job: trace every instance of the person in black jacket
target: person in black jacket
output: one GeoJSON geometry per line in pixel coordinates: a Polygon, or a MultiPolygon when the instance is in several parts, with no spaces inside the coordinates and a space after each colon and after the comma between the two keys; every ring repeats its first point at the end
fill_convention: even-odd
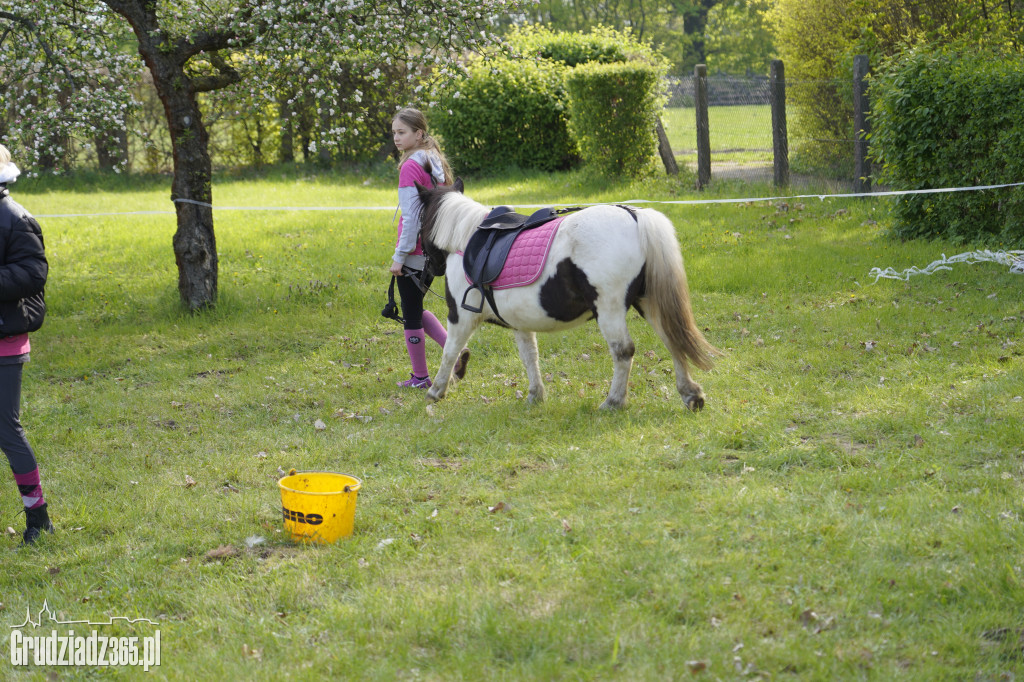
{"type": "Polygon", "coordinates": [[[22,367],[29,359],[30,344],[28,334],[41,326],[46,311],[43,295],[48,269],[41,229],[33,217],[10,197],[7,183],[15,181],[21,171],[12,163],[9,150],[0,144],[0,447],[8,459],[25,508],[26,526],[23,536],[24,544],[34,543],[43,531],[53,531],[41,487],[37,461],[20,422],[20,406],[22,367]]]}

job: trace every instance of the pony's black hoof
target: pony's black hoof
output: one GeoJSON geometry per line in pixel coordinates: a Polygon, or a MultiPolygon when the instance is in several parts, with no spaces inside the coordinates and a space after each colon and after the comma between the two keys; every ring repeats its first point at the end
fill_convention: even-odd
{"type": "Polygon", "coordinates": [[[705,401],[703,396],[691,396],[686,399],[685,403],[688,409],[693,412],[700,412],[704,407],[705,401]]]}

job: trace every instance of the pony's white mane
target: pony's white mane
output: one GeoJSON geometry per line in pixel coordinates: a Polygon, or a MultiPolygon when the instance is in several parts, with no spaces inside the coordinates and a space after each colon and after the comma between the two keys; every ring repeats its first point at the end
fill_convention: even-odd
{"type": "Polygon", "coordinates": [[[460,192],[450,192],[443,196],[436,214],[431,239],[436,246],[450,253],[464,250],[474,232],[488,214],[488,209],[460,192]]]}

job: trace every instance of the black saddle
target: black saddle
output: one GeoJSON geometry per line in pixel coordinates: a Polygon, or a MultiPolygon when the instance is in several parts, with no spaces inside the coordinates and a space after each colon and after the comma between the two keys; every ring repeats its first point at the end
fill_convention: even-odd
{"type": "Polygon", "coordinates": [[[514,242],[521,232],[543,225],[567,213],[578,210],[580,208],[559,209],[543,208],[528,216],[516,213],[509,206],[502,206],[492,210],[470,239],[463,253],[463,265],[471,286],[465,293],[461,304],[462,308],[475,313],[482,312],[485,300],[501,321],[506,322],[498,312],[493,299],[493,290],[489,285],[500,276],[514,242]],[[466,302],[471,291],[480,291],[481,301],[479,306],[472,306],[466,302]]]}

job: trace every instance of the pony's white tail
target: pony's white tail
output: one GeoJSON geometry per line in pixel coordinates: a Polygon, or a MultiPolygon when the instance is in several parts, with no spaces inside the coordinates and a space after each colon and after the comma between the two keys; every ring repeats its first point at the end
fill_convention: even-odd
{"type": "Polygon", "coordinates": [[[646,258],[645,275],[644,313],[651,324],[660,331],[670,351],[680,353],[698,367],[707,371],[712,367],[714,355],[722,353],[707,341],[696,324],[692,312],[686,274],[680,249],[674,227],[668,218],[659,212],[651,209],[636,210],[639,230],[640,244],[646,258]]]}

